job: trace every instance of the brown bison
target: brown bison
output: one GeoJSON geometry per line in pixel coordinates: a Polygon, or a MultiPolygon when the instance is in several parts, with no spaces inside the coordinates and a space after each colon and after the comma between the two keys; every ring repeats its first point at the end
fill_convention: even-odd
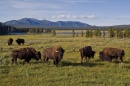
{"type": "Polygon", "coordinates": [[[112,59],[115,58],[117,59],[119,57],[121,62],[123,62],[123,59],[122,58],[125,54],[124,50],[116,48],[106,47],[108,48],[104,48],[103,51],[102,51],[99,53],[100,59],[104,61],[105,60],[110,61],[108,62],[112,62],[112,59]]]}
{"type": "Polygon", "coordinates": [[[25,48],[21,48],[17,50],[13,50],[11,55],[12,57],[12,64],[14,64],[14,61],[17,65],[17,58],[22,59],[20,60],[24,59],[23,63],[28,62],[29,64],[29,62],[32,58],[37,60],[41,59],[41,54],[38,50],[37,52],[34,48],[30,48],[29,47],[25,48]]]}
{"type": "Polygon", "coordinates": [[[61,46],[55,46],[53,47],[44,49],[43,52],[43,56],[44,62],[48,62],[49,59],[53,59],[53,64],[57,66],[59,62],[60,62],[63,57],[63,55],[65,51],[61,46]]]}
{"type": "Polygon", "coordinates": [[[12,37],[11,39],[10,37],[8,40],[8,45],[12,45],[13,41],[12,37]]]}
{"type": "Polygon", "coordinates": [[[87,60],[87,58],[88,56],[88,59],[93,58],[94,58],[94,56],[96,52],[92,50],[92,47],[90,46],[86,46],[84,47],[80,49],[79,49],[81,57],[81,64],[83,61],[84,56],[87,60]]]}
{"type": "Polygon", "coordinates": [[[21,45],[21,42],[24,46],[25,40],[24,39],[18,38],[16,41],[18,45],[21,45]]]}

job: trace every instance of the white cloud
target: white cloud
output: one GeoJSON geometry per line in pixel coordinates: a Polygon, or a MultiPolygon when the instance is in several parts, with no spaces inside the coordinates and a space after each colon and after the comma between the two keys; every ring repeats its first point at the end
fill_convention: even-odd
{"type": "Polygon", "coordinates": [[[130,16],[120,16],[115,19],[130,19],[130,16]]]}
{"type": "Polygon", "coordinates": [[[55,15],[50,17],[53,19],[65,19],[69,18],[74,19],[94,19],[99,17],[95,15],[93,15],[84,16],[80,15],[82,16],[72,15],[55,15]]]}

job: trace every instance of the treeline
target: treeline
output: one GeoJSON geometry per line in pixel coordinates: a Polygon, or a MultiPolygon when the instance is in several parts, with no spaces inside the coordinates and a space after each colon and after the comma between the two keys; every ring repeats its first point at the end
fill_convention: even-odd
{"type": "Polygon", "coordinates": [[[3,25],[5,24],[0,23],[0,35],[6,35],[11,33],[15,33],[19,32],[20,33],[24,32],[28,32],[29,28],[19,28],[11,26],[3,25]]]}
{"type": "Polygon", "coordinates": [[[72,30],[72,36],[75,37],[80,36],[80,34],[79,33],[75,33],[75,30],[86,30],[86,32],[81,31],[81,36],[92,37],[96,36],[97,37],[110,37],[110,38],[114,37],[121,38],[126,37],[130,37],[130,27],[126,26],[120,26],[116,27],[118,26],[106,27],[99,27],[95,26],[83,27],[76,27],[78,28],[68,27],[69,28],[65,27],[67,28],[55,27],[39,27],[41,28],[33,27],[26,27],[28,28],[22,27],[24,28],[19,27],[7,26],[1,23],[0,24],[0,35],[2,35],[12,33],[34,33],[32,34],[37,33],[35,34],[40,33],[52,33],[52,36],[56,36],[56,31],[54,30],[72,30]]]}
{"type": "Polygon", "coordinates": [[[76,33],[73,29],[72,32],[72,36],[73,38],[79,36],[83,37],[84,36],[88,38],[91,37],[91,38],[94,37],[105,37],[114,38],[112,37],[121,38],[129,38],[130,36],[130,29],[125,28],[125,29],[112,28],[111,26],[111,28],[104,30],[95,30],[97,29],[93,30],[86,30],[85,34],[82,30],[81,33],[76,33]]]}
{"type": "Polygon", "coordinates": [[[7,26],[6,26],[1,23],[0,24],[0,35],[3,35],[8,34],[7,30],[7,26]]]}

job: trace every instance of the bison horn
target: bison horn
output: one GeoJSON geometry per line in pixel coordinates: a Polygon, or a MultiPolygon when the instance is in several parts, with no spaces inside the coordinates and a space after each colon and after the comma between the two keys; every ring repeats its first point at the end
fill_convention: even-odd
{"type": "Polygon", "coordinates": [[[57,49],[56,52],[58,52],[57,49]]]}

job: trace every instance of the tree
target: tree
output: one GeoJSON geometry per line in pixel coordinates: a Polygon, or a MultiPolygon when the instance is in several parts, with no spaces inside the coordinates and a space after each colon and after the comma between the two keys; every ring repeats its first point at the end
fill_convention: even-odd
{"type": "Polygon", "coordinates": [[[89,30],[87,30],[86,32],[86,36],[88,39],[89,35],[89,30]]]}
{"type": "Polygon", "coordinates": [[[122,30],[120,29],[116,29],[116,37],[118,38],[122,38],[123,36],[122,30]]]}
{"type": "Polygon", "coordinates": [[[109,30],[109,36],[110,38],[114,37],[114,30],[115,29],[111,28],[109,30]]]}
{"type": "Polygon", "coordinates": [[[105,35],[105,31],[102,31],[102,36],[104,39],[105,35]]]}
{"type": "Polygon", "coordinates": [[[124,29],[124,37],[127,38],[129,37],[129,29],[124,29]]]}
{"type": "Polygon", "coordinates": [[[75,33],[73,29],[72,31],[72,37],[74,38],[75,37],[75,33]]]}
{"type": "Polygon", "coordinates": [[[52,36],[56,36],[56,32],[53,28],[52,32],[52,36]]]}
{"type": "Polygon", "coordinates": [[[97,38],[98,34],[98,30],[94,30],[94,36],[96,36],[97,38]]]}
{"type": "Polygon", "coordinates": [[[101,31],[99,30],[97,30],[97,36],[100,37],[101,37],[101,31]]]}
{"type": "Polygon", "coordinates": [[[89,37],[93,37],[93,33],[91,29],[89,32],[89,37]]]}
{"type": "Polygon", "coordinates": [[[81,32],[81,36],[82,38],[84,34],[82,30],[81,32]]]}

